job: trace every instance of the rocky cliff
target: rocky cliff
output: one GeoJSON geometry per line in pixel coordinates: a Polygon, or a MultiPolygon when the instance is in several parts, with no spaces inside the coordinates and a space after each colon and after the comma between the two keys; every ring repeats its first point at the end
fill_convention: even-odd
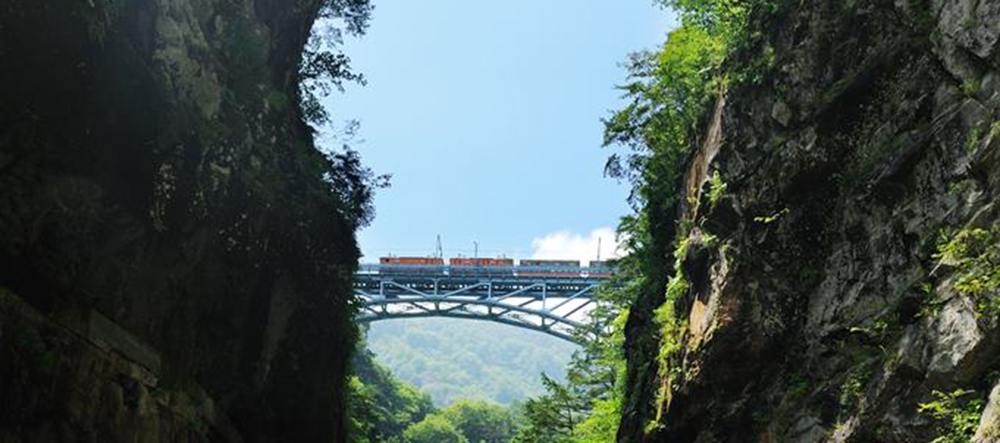
{"type": "Polygon", "coordinates": [[[330,160],[316,150],[298,105],[300,54],[323,2],[316,0],[10,0],[0,5],[0,287],[0,441],[343,441],[343,381],[356,331],[350,321],[350,279],[358,254],[353,235],[355,225],[336,181],[329,180],[330,160]]]}
{"type": "Polygon", "coordinates": [[[629,386],[618,441],[723,442],[903,442],[1000,441],[1000,329],[1000,207],[1000,2],[972,0],[786,2],[768,20],[763,41],[728,60],[748,81],[733,81],[704,119],[683,177],[681,203],[667,211],[655,235],[660,244],[674,244],[652,286],[633,306],[628,325],[629,386]],[[665,301],[664,288],[678,296],[671,301],[678,320],[677,349],[658,361],[664,330],[652,312],[665,301]]]}

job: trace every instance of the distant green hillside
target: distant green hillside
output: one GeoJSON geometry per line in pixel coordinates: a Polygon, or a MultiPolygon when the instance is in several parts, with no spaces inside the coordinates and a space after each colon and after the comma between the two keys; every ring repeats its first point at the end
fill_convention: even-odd
{"type": "Polygon", "coordinates": [[[376,360],[388,368],[401,379],[411,383],[430,394],[437,405],[447,405],[458,399],[478,399],[491,400],[504,404],[522,400],[544,393],[539,375],[543,372],[562,381],[565,367],[577,346],[562,340],[540,333],[488,322],[451,319],[414,319],[384,321],[372,324],[368,337],[368,348],[376,354],[376,360]]]}

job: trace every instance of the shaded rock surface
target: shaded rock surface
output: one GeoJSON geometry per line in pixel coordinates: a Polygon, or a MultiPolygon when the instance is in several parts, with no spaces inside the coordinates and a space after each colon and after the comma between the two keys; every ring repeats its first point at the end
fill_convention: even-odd
{"type": "Polygon", "coordinates": [[[987,443],[1000,441],[1000,382],[991,392],[988,403],[976,432],[974,442],[979,443],[987,443]]]}
{"type": "MultiPolygon", "coordinates": [[[[942,242],[961,229],[997,229],[1000,174],[1000,7],[990,1],[901,1],[797,2],[776,16],[766,43],[777,55],[757,84],[735,84],[725,93],[715,117],[706,117],[697,148],[690,158],[681,203],[670,219],[690,222],[688,254],[680,261],[692,285],[676,309],[686,321],[682,354],[670,380],[657,377],[657,328],[649,311],[664,301],[662,286],[643,295],[632,309],[627,329],[629,384],[619,441],[722,442],[923,442],[950,432],[947,424],[920,409],[938,399],[936,392],[970,391],[959,406],[978,399],[987,403],[976,441],[997,441],[985,434],[996,427],[996,393],[990,394],[1000,373],[1000,334],[995,310],[984,310],[981,302],[1000,296],[994,292],[972,296],[955,288],[963,271],[938,255],[942,242]],[[727,183],[727,195],[710,206],[706,193],[713,170],[727,183]],[[709,234],[718,238],[711,246],[699,240],[709,234]]],[[[661,242],[672,242],[675,229],[667,227],[657,233],[661,242]]],[[[673,271],[667,256],[662,276],[651,276],[661,285],[673,271]]],[[[753,50],[736,55],[736,62],[754,56],[753,50]]]]}
{"type": "Polygon", "coordinates": [[[352,227],[320,172],[323,161],[298,110],[298,62],[321,3],[317,0],[13,0],[0,3],[0,285],[10,289],[26,307],[5,311],[0,323],[0,349],[11,350],[20,345],[10,329],[22,324],[39,333],[40,364],[1,360],[0,393],[0,409],[0,441],[342,441],[343,381],[356,332],[351,322],[349,279],[358,255],[352,227]],[[85,335],[91,318],[99,318],[107,339],[101,347],[85,335]]]}

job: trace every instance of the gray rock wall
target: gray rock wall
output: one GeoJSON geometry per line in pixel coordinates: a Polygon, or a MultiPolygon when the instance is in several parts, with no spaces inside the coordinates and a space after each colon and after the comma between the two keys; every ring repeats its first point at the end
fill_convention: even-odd
{"type": "MultiPolygon", "coordinates": [[[[682,262],[693,289],[677,305],[687,323],[679,365],[672,379],[631,387],[619,441],[722,442],[922,442],[957,431],[925,406],[942,400],[938,393],[965,392],[947,406],[973,411],[977,401],[996,403],[990,395],[1000,368],[1000,334],[996,312],[981,305],[1000,296],[995,289],[970,293],[960,283],[967,270],[939,256],[940,248],[960,230],[997,230],[1000,159],[1000,9],[993,1],[795,2],[776,17],[767,43],[777,56],[758,84],[736,84],[725,94],[719,146],[706,143],[691,157],[682,202],[678,217],[691,223],[688,251],[682,262]],[[710,173],[719,170],[728,194],[715,206],[707,203],[710,173]]],[[[654,323],[633,310],[628,338],[632,350],[656,330],[654,323]]],[[[655,373],[655,353],[629,353],[631,374],[655,373]]],[[[979,441],[996,424],[995,405],[983,413],[979,441]]],[[[713,140],[714,123],[706,125],[701,140],[713,140]]],[[[750,53],[736,55],[735,64],[755,57],[750,53]]],[[[984,248],[999,248],[997,236],[984,248]]]]}

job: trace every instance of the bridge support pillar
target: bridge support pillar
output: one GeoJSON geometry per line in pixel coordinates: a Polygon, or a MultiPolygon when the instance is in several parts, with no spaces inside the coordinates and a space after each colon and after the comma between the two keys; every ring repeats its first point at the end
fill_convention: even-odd
{"type": "MultiPolygon", "coordinates": [[[[492,281],[491,281],[488,286],[487,300],[491,302],[492,302],[494,285],[492,281]]],[[[487,308],[487,315],[491,317],[493,316],[493,309],[492,305],[488,305],[487,308]]]]}
{"type": "Polygon", "coordinates": [[[547,283],[543,283],[542,288],[542,310],[546,310],[547,300],[547,289],[548,285],[547,283]]]}

